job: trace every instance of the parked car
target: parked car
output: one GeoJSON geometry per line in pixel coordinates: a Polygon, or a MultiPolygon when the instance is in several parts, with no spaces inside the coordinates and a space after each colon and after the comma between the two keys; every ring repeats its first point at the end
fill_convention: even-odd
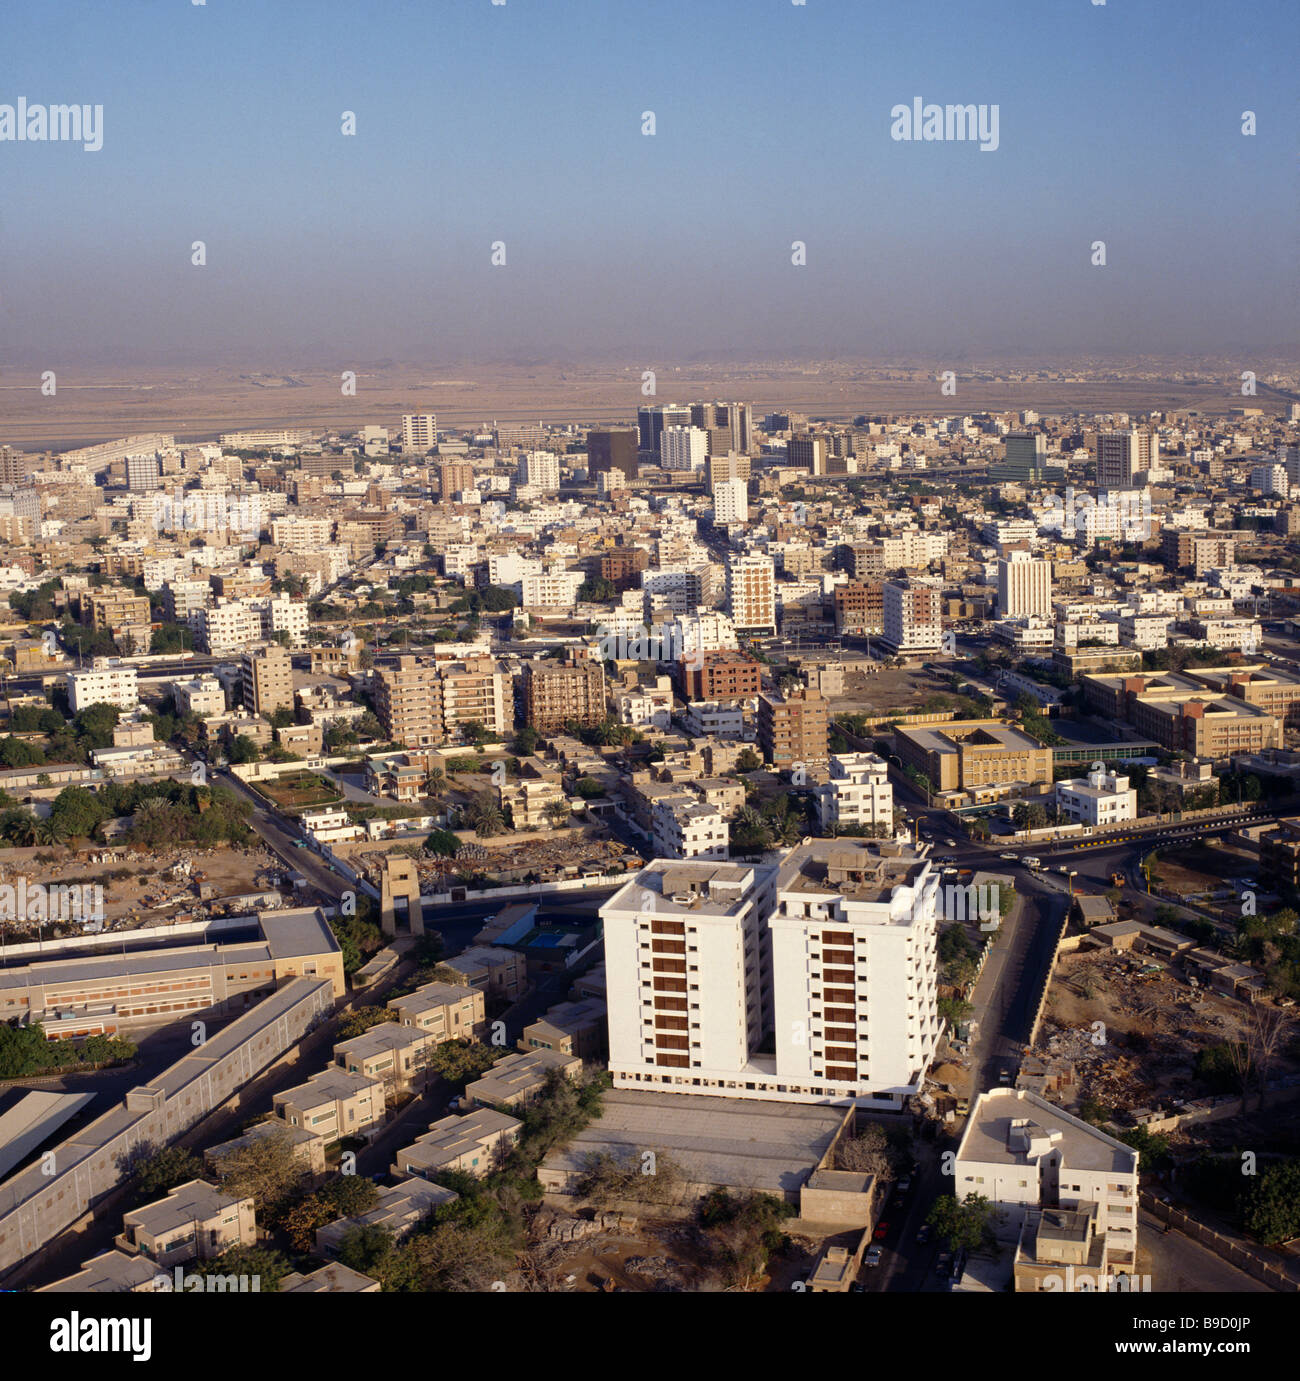
{"type": "Polygon", "coordinates": [[[876,1267],[880,1265],[883,1257],[883,1250],[878,1246],[873,1245],[867,1251],[864,1256],[864,1264],[869,1267],[876,1267]]]}
{"type": "Polygon", "coordinates": [[[922,1246],[929,1241],[932,1234],[932,1227],[927,1223],[921,1225],[916,1235],[916,1242],[922,1246]]]}
{"type": "Polygon", "coordinates": [[[953,848],[957,847],[957,844],[955,840],[950,838],[945,838],[943,841],[946,847],[953,848]]]}
{"type": "Polygon", "coordinates": [[[897,1192],[900,1198],[909,1193],[911,1188],[911,1179],[906,1177],[897,1184],[897,1192]]]}
{"type": "Polygon", "coordinates": [[[880,1241],[886,1238],[890,1229],[890,1224],[886,1221],[881,1221],[876,1227],[873,1234],[874,1241],[880,1241]]]}

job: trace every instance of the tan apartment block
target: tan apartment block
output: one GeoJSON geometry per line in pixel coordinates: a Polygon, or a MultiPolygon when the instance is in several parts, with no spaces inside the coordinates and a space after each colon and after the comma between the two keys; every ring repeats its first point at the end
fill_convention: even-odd
{"type": "Polygon", "coordinates": [[[171,1190],[165,1198],[123,1215],[123,1232],[115,1238],[115,1245],[125,1253],[142,1255],[160,1266],[169,1267],[195,1259],[206,1260],[219,1256],[232,1245],[254,1246],[257,1234],[253,1197],[237,1198],[227,1195],[205,1180],[193,1180],[171,1190]]]}
{"type": "Polygon", "coordinates": [[[829,703],[817,690],[805,689],[792,691],[787,696],[758,695],[757,733],[758,743],[765,760],[777,771],[826,760],[828,755],[829,703]]]}
{"type": "Polygon", "coordinates": [[[282,1137],[287,1139],[294,1156],[313,1178],[326,1172],[325,1139],[304,1127],[293,1127],[274,1118],[256,1124],[240,1136],[207,1148],[203,1153],[205,1164],[216,1177],[220,1177],[220,1162],[227,1155],[244,1150],[269,1137],[282,1137]]]}
{"type": "Polygon", "coordinates": [[[241,661],[240,691],[245,708],[268,718],[280,709],[294,710],[293,668],[289,651],[282,646],[271,646],[243,654],[241,661]]]}
{"type": "Polygon", "coordinates": [[[459,1170],[482,1178],[493,1168],[503,1151],[514,1145],[522,1128],[520,1121],[493,1108],[482,1107],[463,1115],[450,1115],[437,1121],[411,1145],[398,1151],[391,1169],[393,1176],[413,1176],[425,1178],[444,1171],[459,1170]]]}
{"type": "Polygon", "coordinates": [[[349,1073],[383,1083],[390,1097],[407,1093],[423,1083],[427,1077],[429,1052],[440,1043],[433,1034],[418,1027],[389,1022],[376,1026],[359,1036],[337,1044],[333,1050],[337,1064],[349,1073]]]}
{"type": "Polygon", "coordinates": [[[304,1084],[275,1094],[273,1098],[273,1114],[291,1127],[303,1127],[329,1143],[346,1136],[362,1135],[384,1123],[386,1103],[384,1085],[378,1081],[333,1067],[315,1075],[304,1084]]]}
{"type": "Polygon", "coordinates": [[[485,990],[473,986],[435,982],[423,986],[407,996],[391,1000],[387,1006],[397,1012],[400,1024],[431,1035],[436,1045],[454,1039],[470,1039],[480,1037],[486,1029],[485,990]]]}
{"type": "Polygon", "coordinates": [[[412,1177],[394,1186],[381,1188],[378,1201],[373,1208],[361,1214],[322,1226],[316,1232],[316,1249],[319,1256],[333,1257],[347,1232],[355,1227],[379,1227],[392,1234],[395,1240],[400,1241],[436,1209],[453,1202],[459,1197],[455,1192],[412,1177]]]}
{"type": "Polygon", "coordinates": [[[487,996],[507,1002],[514,1002],[523,995],[528,985],[525,956],[515,951],[494,946],[475,946],[444,962],[444,966],[459,976],[466,985],[483,991],[487,996]]]}
{"type": "Polygon", "coordinates": [[[470,1105],[501,1107],[515,1107],[530,1101],[543,1090],[553,1069],[573,1080],[581,1074],[583,1062],[580,1057],[544,1050],[532,1050],[506,1056],[495,1064],[484,1077],[469,1084],[465,1090],[464,1102],[470,1105]]]}
{"type": "Polygon", "coordinates": [[[604,670],[598,661],[576,660],[569,663],[546,661],[528,662],[524,669],[525,723],[544,734],[560,730],[572,722],[588,726],[600,724],[607,715],[604,670]]]}
{"type": "Polygon", "coordinates": [[[540,1018],[524,1028],[519,1041],[520,1050],[543,1049],[580,1057],[585,1060],[595,1059],[606,1050],[607,1042],[607,1007],[603,1000],[588,999],[561,1003],[550,1009],[540,1018]]]}

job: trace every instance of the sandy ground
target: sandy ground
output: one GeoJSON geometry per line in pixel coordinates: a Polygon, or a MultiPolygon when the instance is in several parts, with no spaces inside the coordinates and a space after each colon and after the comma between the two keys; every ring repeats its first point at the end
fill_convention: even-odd
{"type": "MultiPolygon", "coordinates": [[[[641,371],[657,367],[661,401],[730,397],[753,403],[756,421],[765,411],[787,407],[819,417],[850,419],[857,414],[953,412],[953,400],[939,394],[935,370],[951,366],[918,358],[888,365],[854,360],[681,365],[664,362],[493,365],[412,363],[356,364],[358,397],[341,396],[337,367],[297,368],[294,361],[250,363],[224,368],[74,367],[60,370],[56,397],[41,397],[39,370],[13,371],[0,388],[0,428],[10,445],[70,447],[158,429],[191,440],[243,428],[317,426],[354,430],[366,421],[394,425],[416,400],[448,426],[469,426],[499,421],[595,421],[632,418],[641,403],[641,371]]],[[[1036,364],[988,362],[958,373],[958,406],[962,412],[1034,408],[1049,412],[1122,411],[1191,407],[1226,409],[1239,403],[1236,363],[1197,362],[1198,373],[1218,380],[1190,384],[1175,379],[1188,362],[1142,360],[1127,375],[1119,362],[1094,376],[1084,367],[1045,369],[1036,364]]],[[[1257,402],[1270,412],[1275,402],[1266,393],[1257,402]]]]}

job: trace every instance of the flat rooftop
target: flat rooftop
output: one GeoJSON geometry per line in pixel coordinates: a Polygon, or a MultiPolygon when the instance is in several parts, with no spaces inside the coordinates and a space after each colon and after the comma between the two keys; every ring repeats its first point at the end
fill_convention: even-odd
{"type": "Polygon", "coordinates": [[[814,839],[795,848],[780,865],[777,880],[777,892],[813,892],[844,896],[861,901],[888,902],[898,887],[914,887],[922,881],[930,866],[927,858],[910,845],[890,842],[814,839]]]}
{"type": "Polygon", "coordinates": [[[584,1170],[588,1157],[606,1152],[622,1158],[639,1158],[646,1149],[668,1155],[682,1166],[689,1182],[788,1194],[801,1188],[827,1152],[851,1110],[846,1108],[615,1089],[602,1096],[602,1115],[568,1145],[545,1158],[545,1168],[572,1172],[584,1170]]]}
{"type": "Polygon", "coordinates": [[[1027,1090],[999,1089],[981,1093],[973,1109],[958,1150],[957,1161],[1032,1166],[1051,1149],[1060,1149],[1063,1168],[1120,1173],[1137,1173],[1138,1154],[1134,1150],[1027,1090]]]}
{"type": "Polygon", "coordinates": [[[611,911],[652,912],[659,917],[734,917],[752,897],[758,884],[773,873],[771,868],[729,862],[655,859],[638,872],[606,905],[611,911]]]}

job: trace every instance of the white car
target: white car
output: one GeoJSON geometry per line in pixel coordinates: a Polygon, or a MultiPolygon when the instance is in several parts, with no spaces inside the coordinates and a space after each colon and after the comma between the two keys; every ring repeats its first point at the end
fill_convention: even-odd
{"type": "Polygon", "coordinates": [[[1012,852],[1004,852],[999,854],[999,858],[1004,861],[1010,861],[1014,862],[1018,861],[1019,856],[1012,852]]]}
{"type": "Polygon", "coordinates": [[[872,1245],[867,1251],[863,1259],[866,1266],[871,1267],[878,1267],[881,1263],[883,1256],[883,1252],[881,1247],[872,1245]]]}

